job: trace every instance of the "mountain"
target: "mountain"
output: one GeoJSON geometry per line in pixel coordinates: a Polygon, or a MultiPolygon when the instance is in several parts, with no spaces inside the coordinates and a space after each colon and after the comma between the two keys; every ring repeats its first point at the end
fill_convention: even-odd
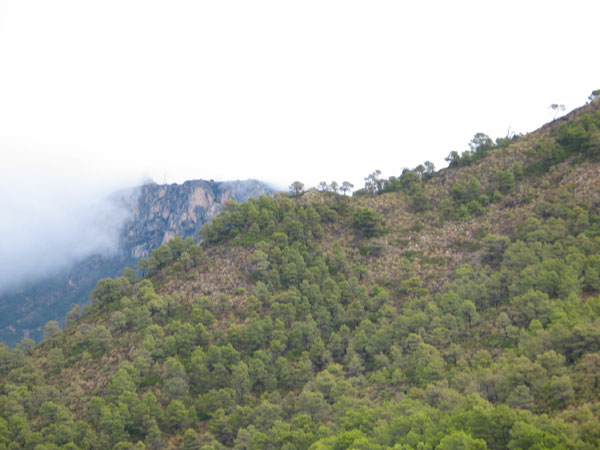
{"type": "Polygon", "coordinates": [[[202,243],[173,239],[141,259],[142,278],[133,273],[97,283],[88,308],[70,311],[64,331],[53,321],[44,326],[45,339],[38,347],[26,340],[13,349],[0,347],[0,445],[7,448],[134,449],[403,449],[600,449],[600,101],[596,100],[530,134],[493,140],[478,133],[467,152],[449,154],[449,167],[437,172],[427,163],[384,180],[376,172],[367,177],[365,187],[350,197],[336,193],[336,185],[287,196],[263,197],[229,205],[201,229],[202,243]]]}
{"type": "Polygon", "coordinates": [[[194,180],[179,184],[161,185],[153,183],[114,193],[110,198],[116,206],[126,211],[128,219],[122,226],[118,249],[107,254],[93,254],[41,280],[36,280],[0,296],[0,340],[12,346],[26,336],[39,340],[42,336],[42,326],[49,320],[60,320],[63,324],[65,315],[75,304],[84,305],[88,303],[90,293],[100,278],[119,276],[126,266],[134,267],[138,259],[149,255],[150,251],[176,236],[196,238],[199,229],[220,211],[224,204],[231,200],[242,203],[252,197],[273,194],[271,188],[256,180],[221,182],[194,180]]]}

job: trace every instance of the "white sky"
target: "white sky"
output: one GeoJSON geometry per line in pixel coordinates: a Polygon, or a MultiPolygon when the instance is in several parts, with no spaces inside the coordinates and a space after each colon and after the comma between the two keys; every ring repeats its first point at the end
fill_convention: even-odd
{"type": "Polygon", "coordinates": [[[151,177],[159,182],[179,182],[195,178],[233,179],[258,178],[284,187],[297,179],[314,186],[321,180],[351,181],[360,188],[364,177],[377,168],[389,177],[429,159],[441,168],[450,150],[463,150],[476,131],[484,132],[493,137],[532,130],[551,119],[550,103],[563,103],[569,110],[583,104],[592,90],[600,87],[600,59],[598,55],[599,1],[326,1],[250,1],[0,0],[0,174],[4,195],[38,175],[86,185],[151,177]]]}

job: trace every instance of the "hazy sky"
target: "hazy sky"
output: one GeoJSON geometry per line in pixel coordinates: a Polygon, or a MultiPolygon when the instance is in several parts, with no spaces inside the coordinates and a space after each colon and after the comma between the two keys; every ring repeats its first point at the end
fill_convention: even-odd
{"type": "Polygon", "coordinates": [[[27,175],[32,168],[69,177],[78,172],[85,179],[113,180],[147,175],[158,181],[178,182],[193,178],[257,178],[286,186],[296,178],[312,185],[322,180],[349,180],[358,185],[375,168],[392,176],[429,158],[440,168],[450,150],[463,150],[476,131],[483,131],[495,137],[511,131],[528,132],[552,118],[548,105],[562,102],[569,110],[584,103],[592,90],[600,87],[597,21],[600,5],[597,1],[326,1],[168,1],[0,0],[0,130],[1,170],[27,175]]]}
{"type": "Polygon", "coordinates": [[[564,104],[568,110],[583,104],[592,90],[600,88],[600,60],[598,56],[599,1],[336,1],[257,1],[0,0],[0,240],[0,270],[15,269],[15,257],[25,266],[54,263],[48,255],[83,240],[98,248],[110,247],[111,238],[103,235],[95,218],[111,216],[101,198],[113,189],[150,177],[159,182],[180,182],[192,178],[235,179],[257,178],[284,187],[297,179],[314,186],[321,180],[351,181],[360,188],[365,176],[379,168],[386,177],[430,159],[440,168],[450,150],[464,150],[474,134],[480,131],[494,137],[532,130],[551,119],[550,103],[564,104]]]}

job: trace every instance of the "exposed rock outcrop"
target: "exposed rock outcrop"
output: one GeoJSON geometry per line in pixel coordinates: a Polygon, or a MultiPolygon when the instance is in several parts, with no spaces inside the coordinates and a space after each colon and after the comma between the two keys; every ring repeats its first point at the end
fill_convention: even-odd
{"type": "Polygon", "coordinates": [[[124,226],[121,238],[121,248],[130,257],[137,259],[148,256],[150,250],[166,242],[175,236],[195,236],[202,225],[217,214],[226,202],[231,200],[241,202],[264,195],[270,195],[273,191],[262,183],[255,180],[224,182],[193,180],[182,184],[160,185],[153,183],[144,185],[136,189],[136,201],[131,205],[132,217],[124,226]]]}

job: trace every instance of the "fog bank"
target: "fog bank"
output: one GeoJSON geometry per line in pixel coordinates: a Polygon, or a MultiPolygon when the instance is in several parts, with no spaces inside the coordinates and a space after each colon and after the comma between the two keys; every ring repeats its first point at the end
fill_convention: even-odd
{"type": "Polygon", "coordinates": [[[0,182],[0,209],[3,218],[0,222],[0,293],[5,293],[18,288],[26,282],[49,276],[92,254],[113,254],[117,249],[121,227],[130,214],[126,199],[133,191],[126,187],[140,184],[141,180],[122,180],[102,181],[87,179],[82,176],[59,174],[49,175],[29,170],[27,177],[3,173],[0,182]]]}

